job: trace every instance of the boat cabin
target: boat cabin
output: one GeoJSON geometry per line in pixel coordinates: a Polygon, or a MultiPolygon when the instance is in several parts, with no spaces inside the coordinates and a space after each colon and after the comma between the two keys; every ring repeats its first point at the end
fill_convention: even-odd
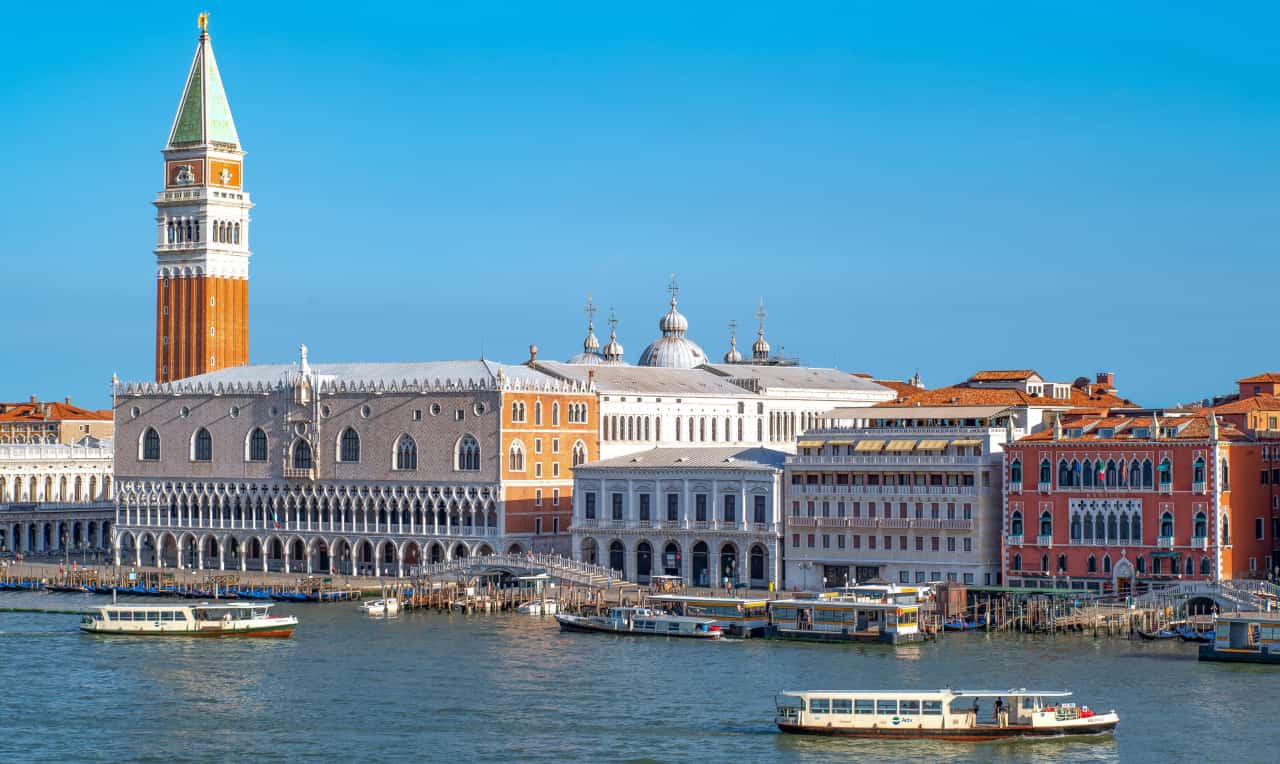
{"type": "Polygon", "coordinates": [[[769,603],[769,623],[767,635],[776,638],[822,641],[876,641],[892,643],[918,641],[923,637],[919,627],[918,605],[910,604],[899,604],[878,599],[821,598],[780,600],[769,603]]]}
{"type": "Polygon", "coordinates": [[[1217,616],[1214,631],[1214,641],[1200,647],[1200,659],[1231,662],[1280,663],[1280,614],[1263,612],[1225,614],[1217,616]]]}
{"type": "Polygon", "coordinates": [[[662,594],[649,596],[648,601],[676,615],[711,619],[727,633],[736,636],[762,636],[768,624],[768,612],[769,600],[764,598],[704,597],[685,595],[662,594]]]}

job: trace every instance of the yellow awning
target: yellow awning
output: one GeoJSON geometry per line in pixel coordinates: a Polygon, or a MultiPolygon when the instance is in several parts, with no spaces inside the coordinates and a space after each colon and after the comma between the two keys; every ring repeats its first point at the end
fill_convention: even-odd
{"type": "Polygon", "coordinates": [[[947,441],[943,440],[923,440],[915,447],[919,451],[939,451],[944,450],[947,446],[947,441]]]}
{"type": "Polygon", "coordinates": [[[977,439],[959,439],[951,442],[951,445],[959,447],[976,447],[982,445],[982,441],[977,439]]]}
{"type": "Polygon", "coordinates": [[[833,446],[844,446],[853,445],[857,442],[853,440],[830,440],[826,442],[833,446]]]}
{"type": "Polygon", "coordinates": [[[858,442],[855,448],[855,452],[878,452],[883,448],[885,441],[881,440],[863,440],[858,442]]]}
{"type": "Polygon", "coordinates": [[[915,446],[916,440],[890,440],[886,448],[886,452],[906,452],[911,451],[915,446]]]}
{"type": "Polygon", "coordinates": [[[819,440],[800,440],[797,447],[804,448],[821,448],[825,443],[825,441],[819,440]]]}

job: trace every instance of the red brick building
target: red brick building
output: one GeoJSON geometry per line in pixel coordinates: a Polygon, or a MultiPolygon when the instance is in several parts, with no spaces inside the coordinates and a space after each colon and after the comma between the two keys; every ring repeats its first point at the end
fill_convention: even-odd
{"type": "Polygon", "coordinates": [[[1060,586],[1101,591],[1126,590],[1135,583],[1187,579],[1216,580],[1264,575],[1274,539],[1270,485],[1261,484],[1264,445],[1231,425],[1202,414],[1178,415],[1150,411],[1141,413],[1068,415],[1052,426],[1006,447],[1003,573],[1010,586],[1060,586]]]}

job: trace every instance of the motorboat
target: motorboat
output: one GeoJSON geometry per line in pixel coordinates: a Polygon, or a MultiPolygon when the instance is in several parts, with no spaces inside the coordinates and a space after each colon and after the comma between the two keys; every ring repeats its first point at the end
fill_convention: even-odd
{"type": "Polygon", "coordinates": [[[535,599],[522,604],[516,608],[516,612],[520,614],[533,615],[554,615],[558,608],[555,600],[537,600],[535,599]]]}
{"type": "Polygon", "coordinates": [[[367,615],[376,616],[394,616],[398,614],[400,609],[400,604],[398,598],[387,598],[369,601],[362,603],[360,607],[367,615]]]}
{"type": "Polygon", "coordinates": [[[788,691],[777,697],[775,724],[784,733],[888,739],[932,739],[956,741],[979,741],[1023,737],[1051,737],[1112,733],[1120,721],[1114,709],[1102,713],[1070,701],[1071,692],[1016,689],[1001,691],[966,691],[947,688],[933,691],[905,690],[847,691],[788,691]]]}
{"type": "Polygon", "coordinates": [[[99,634],[141,636],[242,637],[291,637],[298,622],[295,616],[270,615],[270,604],[213,604],[204,603],[196,605],[159,605],[141,604],[100,606],[85,616],[80,625],[82,631],[99,634]]]}
{"type": "Polygon", "coordinates": [[[639,636],[654,636],[708,639],[720,639],[724,633],[713,619],[674,615],[644,607],[622,606],[611,608],[607,616],[584,616],[559,613],[555,616],[563,631],[609,633],[639,636]]]}

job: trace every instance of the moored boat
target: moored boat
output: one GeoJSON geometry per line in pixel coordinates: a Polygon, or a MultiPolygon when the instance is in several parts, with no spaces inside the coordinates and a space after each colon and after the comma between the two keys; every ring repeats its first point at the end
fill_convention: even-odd
{"type": "Polygon", "coordinates": [[[1020,737],[1048,737],[1112,733],[1120,721],[1114,709],[1101,714],[1067,700],[1073,694],[1065,691],[1038,691],[1023,689],[1000,691],[970,691],[946,689],[930,691],[903,690],[857,691],[788,691],[778,696],[775,723],[785,733],[891,739],[932,739],[962,741],[978,741],[1020,737]],[[990,701],[990,717],[983,713],[982,701],[990,701]]]}
{"type": "Polygon", "coordinates": [[[533,615],[553,615],[557,612],[558,606],[556,601],[551,599],[542,600],[536,599],[524,603],[516,608],[516,612],[520,614],[533,615]]]}
{"type": "Polygon", "coordinates": [[[368,602],[362,603],[360,607],[366,614],[376,616],[393,616],[398,614],[400,609],[400,604],[398,599],[393,597],[389,598],[373,600],[368,602]]]}
{"type": "Polygon", "coordinates": [[[1199,647],[1199,660],[1206,661],[1274,664],[1280,664],[1280,614],[1262,612],[1247,612],[1217,616],[1213,632],[1215,639],[1199,647]]]}
{"type": "Polygon", "coordinates": [[[718,639],[724,635],[713,619],[674,615],[653,610],[645,607],[622,606],[611,608],[607,616],[583,616],[559,613],[555,616],[563,631],[597,632],[639,636],[657,636],[704,639],[718,639]]]}
{"type": "Polygon", "coordinates": [[[159,605],[141,604],[100,606],[82,620],[80,627],[85,632],[101,634],[140,636],[242,637],[291,637],[297,624],[296,617],[271,615],[269,611],[272,605],[256,604],[202,604],[195,605],[159,605]]]}

